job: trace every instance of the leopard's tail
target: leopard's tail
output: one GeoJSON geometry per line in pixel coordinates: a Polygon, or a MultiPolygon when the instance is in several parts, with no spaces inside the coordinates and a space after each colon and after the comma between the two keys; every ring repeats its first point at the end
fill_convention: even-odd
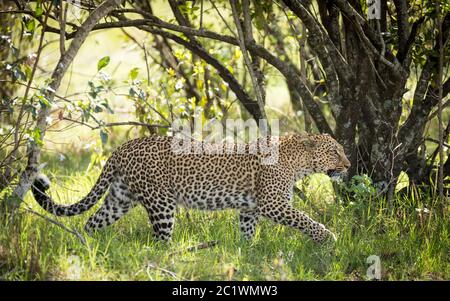
{"type": "Polygon", "coordinates": [[[50,186],[50,180],[44,175],[39,173],[32,186],[32,192],[37,203],[48,212],[58,216],[71,216],[80,214],[88,210],[97,203],[109,187],[113,179],[114,167],[112,163],[108,159],[97,181],[89,193],[81,200],[75,204],[65,205],[56,204],[45,192],[50,186]]]}

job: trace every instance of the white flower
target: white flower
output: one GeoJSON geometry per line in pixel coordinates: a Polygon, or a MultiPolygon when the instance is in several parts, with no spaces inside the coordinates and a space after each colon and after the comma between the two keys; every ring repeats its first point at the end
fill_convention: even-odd
{"type": "Polygon", "coordinates": [[[64,161],[65,160],[65,156],[63,154],[59,154],[59,158],[58,156],[59,161],[64,161]]]}
{"type": "Polygon", "coordinates": [[[92,147],[94,143],[93,142],[89,142],[91,143],[86,144],[83,149],[87,150],[91,148],[92,147]]]}
{"type": "Polygon", "coordinates": [[[184,85],[183,84],[182,80],[178,80],[175,86],[175,89],[178,90],[182,89],[184,85]]]}
{"type": "Polygon", "coordinates": [[[75,107],[71,104],[67,104],[66,107],[68,111],[74,111],[75,109],[75,107]]]}
{"type": "Polygon", "coordinates": [[[29,141],[32,142],[35,140],[27,133],[25,135],[24,133],[24,138],[29,141]]]}
{"type": "Polygon", "coordinates": [[[53,120],[54,119],[50,116],[47,116],[46,118],[46,122],[47,124],[51,124],[53,120]]]}
{"type": "Polygon", "coordinates": [[[101,78],[102,79],[105,81],[109,81],[111,80],[111,76],[106,73],[102,71],[101,72],[100,70],[99,75],[101,78]]]}

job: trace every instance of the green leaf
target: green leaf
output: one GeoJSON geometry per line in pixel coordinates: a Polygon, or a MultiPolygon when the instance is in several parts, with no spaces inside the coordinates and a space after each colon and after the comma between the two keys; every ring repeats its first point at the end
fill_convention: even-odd
{"type": "Polygon", "coordinates": [[[51,106],[50,103],[47,98],[43,95],[39,93],[39,94],[35,95],[38,97],[40,105],[42,106],[40,107],[47,108],[51,106]]]}
{"type": "Polygon", "coordinates": [[[106,56],[102,58],[98,61],[97,68],[98,72],[99,71],[108,65],[110,61],[110,57],[108,56],[106,56]]]}
{"type": "Polygon", "coordinates": [[[32,68],[28,65],[23,65],[24,70],[26,77],[26,79],[30,79],[31,78],[32,68]]]}
{"type": "Polygon", "coordinates": [[[132,69],[131,69],[129,73],[129,76],[131,80],[135,80],[137,77],[139,73],[139,69],[140,68],[136,67],[132,69]]]}
{"type": "Polygon", "coordinates": [[[30,32],[34,32],[35,28],[36,28],[36,24],[34,19],[31,19],[26,25],[27,31],[30,32]]]}
{"type": "Polygon", "coordinates": [[[42,9],[41,5],[38,4],[38,5],[35,10],[35,13],[36,17],[40,17],[43,13],[43,7],[42,9]]]}
{"type": "Polygon", "coordinates": [[[134,88],[130,88],[129,91],[129,96],[132,98],[137,95],[136,90],[135,92],[134,88]]]}
{"type": "Polygon", "coordinates": [[[14,66],[11,71],[12,71],[13,76],[15,80],[24,80],[24,82],[27,78],[26,75],[20,68],[20,66],[14,66]]]}
{"type": "Polygon", "coordinates": [[[108,139],[108,135],[105,131],[101,130],[100,132],[100,136],[102,144],[105,145],[107,143],[108,139]]]}
{"type": "Polygon", "coordinates": [[[107,98],[106,100],[105,98],[101,104],[101,106],[103,106],[110,114],[114,114],[114,110],[109,106],[107,98]]]}
{"type": "Polygon", "coordinates": [[[36,144],[40,146],[42,146],[42,138],[41,131],[38,129],[40,128],[34,128],[33,130],[29,130],[28,133],[29,137],[28,139],[30,143],[32,143],[36,144]]]}
{"type": "Polygon", "coordinates": [[[97,105],[94,107],[94,112],[97,113],[103,112],[103,111],[102,107],[101,107],[97,105]]]}

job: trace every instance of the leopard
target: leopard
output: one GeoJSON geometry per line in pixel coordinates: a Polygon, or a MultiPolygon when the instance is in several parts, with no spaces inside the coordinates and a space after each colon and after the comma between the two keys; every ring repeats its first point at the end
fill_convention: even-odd
{"type": "Polygon", "coordinates": [[[46,192],[50,187],[50,180],[41,172],[33,182],[32,193],[37,203],[46,211],[57,216],[72,216],[81,214],[89,210],[104,196],[104,201],[97,211],[87,221],[84,228],[88,235],[114,223],[138,205],[142,205],[148,215],[154,239],[162,241],[171,241],[177,208],[182,207],[190,209],[209,210],[233,209],[238,211],[240,232],[244,238],[250,240],[254,237],[256,227],[261,218],[269,219],[277,224],[291,227],[299,230],[315,242],[320,244],[327,241],[336,242],[336,235],[322,224],[314,220],[293,205],[293,189],[299,179],[314,173],[324,173],[335,178],[345,176],[351,164],[345,154],[344,149],[330,134],[289,134],[258,139],[259,143],[263,141],[277,150],[275,159],[268,162],[268,152],[254,151],[256,143],[232,144],[216,144],[216,152],[204,151],[214,145],[199,141],[199,146],[202,151],[191,152],[181,151],[173,146],[181,143],[172,136],[150,135],[125,142],[114,151],[106,161],[96,182],[87,195],[78,202],[68,205],[56,203],[46,192]]]}

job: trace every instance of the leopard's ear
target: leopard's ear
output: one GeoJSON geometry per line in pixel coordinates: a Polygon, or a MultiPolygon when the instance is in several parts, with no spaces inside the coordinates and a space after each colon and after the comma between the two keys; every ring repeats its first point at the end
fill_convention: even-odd
{"type": "Polygon", "coordinates": [[[310,150],[314,149],[317,145],[317,141],[314,140],[308,137],[309,138],[305,138],[302,142],[302,144],[308,149],[312,149],[310,150]]]}

